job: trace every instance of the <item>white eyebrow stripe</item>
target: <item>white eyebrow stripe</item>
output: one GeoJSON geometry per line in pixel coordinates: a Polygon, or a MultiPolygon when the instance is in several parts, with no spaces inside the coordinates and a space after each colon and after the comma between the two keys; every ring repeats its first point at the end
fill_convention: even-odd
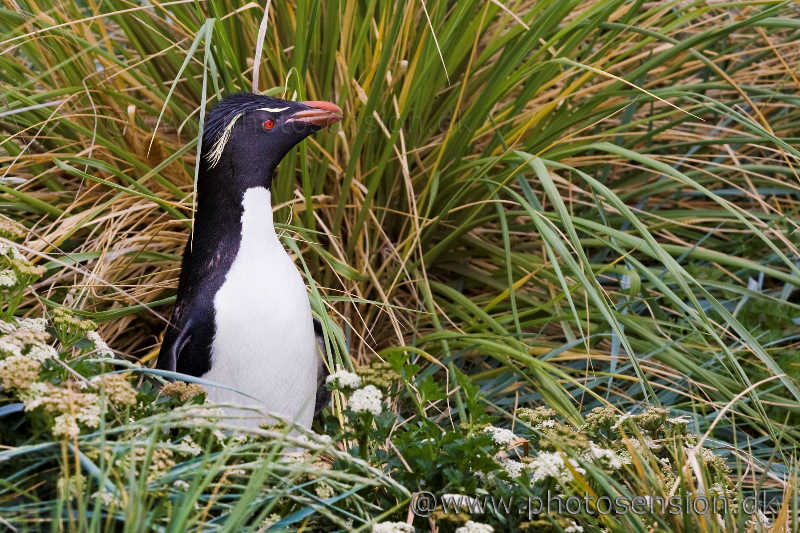
{"type": "Polygon", "coordinates": [[[258,110],[276,113],[279,112],[286,111],[284,110],[289,109],[288,105],[287,107],[276,108],[272,108],[268,107],[258,108],[258,110]]]}

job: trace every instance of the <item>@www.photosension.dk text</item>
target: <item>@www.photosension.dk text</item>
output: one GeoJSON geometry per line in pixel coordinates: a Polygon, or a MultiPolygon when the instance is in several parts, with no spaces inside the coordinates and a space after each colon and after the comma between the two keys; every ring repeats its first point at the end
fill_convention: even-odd
{"type": "Polygon", "coordinates": [[[733,506],[730,501],[721,496],[673,496],[669,497],[657,496],[593,496],[585,492],[583,497],[551,493],[549,490],[546,495],[525,498],[501,497],[490,495],[470,496],[458,494],[444,494],[438,497],[432,492],[422,491],[413,494],[410,510],[417,516],[426,517],[436,511],[451,513],[465,512],[478,515],[491,513],[527,515],[529,519],[542,514],[556,513],[570,515],[588,514],[593,515],[616,515],[630,513],[639,515],[652,514],[670,514],[677,515],[689,512],[697,514],[738,512],[738,510],[748,515],[752,515],[768,506],[769,502],[765,498],[745,497],[740,506],[733,506]]]}

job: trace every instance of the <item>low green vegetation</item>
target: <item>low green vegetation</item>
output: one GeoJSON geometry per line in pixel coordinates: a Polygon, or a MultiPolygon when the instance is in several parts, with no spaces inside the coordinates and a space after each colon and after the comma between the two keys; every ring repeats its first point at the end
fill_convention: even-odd
{"type": "MultiPolygon", "coordinates": [[[[160,379],[160,372],[117,358],[97,333],[95,324],[58,307],[49,318],[8,318],[0,323],[0,421],[5,447],[0,453],[4,525],[14,530],[33,531],[59,526],[70,531],[159,529],[184,532],[198,528],[258,531],[272,529],[413,531],[407,523],[391,521],[409,510],[441,531],[598,531],[634,528],[675,530],[689,520],[690,527],[702,531],[710,522],[728,532],[769,526],[769,519],[732,483],[729,463],[688,430],[689,418],[670,418],[668,408],[655,408],[620,416],[612,407],[595,407],[579,425],[542,406],[515,410],[512,429],[493,426],[486,399],[466,375],[456,370],[452,393],[432,379],[418,380],[421,368],[396,355],[388,362],[373,361],[358,374],[339,369],[327,379],[339,409],[324,410],[321,432],[288,433],[289,426],[237,431],[219,410],[204,403],[205,394],[198,384],[160,379]],[[704,488],[699,495],[692,476],[704,488]]],[[[17,273],[30,266],[9,249],[2,258],[17,273]]],[[[19,283],[7,287],[12,297],[26,286],[19,283]]]]}
{"type": "Polygon", "coordinates": [[[58,3],[39,0],[7,3],[0,11],[0,526],[13,531],[428,531],[473,533],[489,531],[798,531],[797,476],[800,341],[798,196],[800,192],[800,9],[793,1],[742,2],[600,0],[357,2],[348,0],[251,3],[184,1],[140,4],[121,0],[58,3]],[[238,433],[206,403],[196,381],[152,369],[174,297],[181,250],[192,224],[196,142],[204,114],[221,96],[239,91],[336,102],[346,113],[342,123],[305,141],[284,159],[274,181],[275,218],[308,283],[312,306],[326,332],[334,400],[308,435],[279,427],[238,433]],[[584,501],[579,510],[535,510],[546,496],[584,501]],[[605,499],[630,503],[624,512],[601,513],[605,499]],[[692,509],[699,497],[725,504],[725,510],[692,509]],[[677,513],[659,505],[678,497],[677,513]]]}

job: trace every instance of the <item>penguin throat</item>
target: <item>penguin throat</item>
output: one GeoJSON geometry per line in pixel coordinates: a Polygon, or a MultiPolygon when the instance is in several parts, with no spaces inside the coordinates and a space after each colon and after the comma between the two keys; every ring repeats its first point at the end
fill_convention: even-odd
{"type": "MultiPolygon", "coordinates": [[[[281,246],[275,230],[271,205],[271,196],[269,188],[257,186],[249,188],[245,191],[242,201],[241,228],[242,238],[249,242],[281,246]]],[[[252,250],[257,250],[259,246],[241,246],[240,253],[248,253],[252,250]]]]}

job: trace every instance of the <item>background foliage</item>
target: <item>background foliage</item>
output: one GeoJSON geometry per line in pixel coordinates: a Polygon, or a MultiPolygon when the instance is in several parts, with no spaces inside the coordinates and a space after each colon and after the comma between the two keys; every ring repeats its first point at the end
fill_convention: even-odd
{"type": "Polygon", "coordinates": [[[796,219],[798,192],[800,13],[792,1],[745,2],[586,0],[417,2],[293,1],[263,5],[181,0],[154,3],[10,1],[0,10],[0,137],[0,200],[4,214],[28,228],[21,253],[47,271],[20,303],[23,313],[65,305],[98,322],[109,345],[128,357],[152,361],[173,300],[180,251],[191,226],[196,139],[204,112],[223,94],[255,89],[286,98],[332,100],[346,111],[340,128],[318,133],[287,156],[275,177],[276,219],[285,223],[284,242],[301,257],[316,312],[324,317],[337,362],[347,365],[402,353],[421,367],[419,384],[430,376],[453,387],[456,366],[468,374],[494,415],[507,416],[517,406],[549,405],[575,425],[590,408],[606,404],[627,412],[649,402],[691,417],[694,432],[708,432],[721,454],[748,464],[747,487],[786,487],[798,443],[798,235],[796,219]]]}

